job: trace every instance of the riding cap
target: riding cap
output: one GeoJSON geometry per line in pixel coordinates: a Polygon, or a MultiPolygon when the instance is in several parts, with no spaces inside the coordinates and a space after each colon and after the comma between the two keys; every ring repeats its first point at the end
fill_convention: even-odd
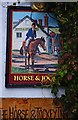
{"type": "Polygon", "coordinates": [[[36,26],[36,25],[33,21],[32,25],[36,26]]]}

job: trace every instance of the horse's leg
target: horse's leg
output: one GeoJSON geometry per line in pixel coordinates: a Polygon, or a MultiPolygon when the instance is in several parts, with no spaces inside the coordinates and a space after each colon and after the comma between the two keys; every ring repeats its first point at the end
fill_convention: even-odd
{"type": "Polygon", "coordinates": [[[34,66],[34,54],[32,57],[32,66],[34,66]]]}
{"type": "Polygon", "coordinates": [[[27,67],[27,57],[26,59],[27,55],[27,52],[25,50],[25,70],[27,67]]]}
{"type": "Polygon", "coordinates": [[[34,55],[32,55],[31,60],[32,68],[34,71],[34,55]]]}
{"type": "Polygon", "coordinates": [[[30,54],[28,54],[28,68],[29,70],[30,62],[30,54]]]}

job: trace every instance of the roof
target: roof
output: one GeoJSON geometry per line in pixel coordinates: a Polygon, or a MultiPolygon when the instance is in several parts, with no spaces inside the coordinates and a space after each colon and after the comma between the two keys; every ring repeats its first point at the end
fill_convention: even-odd
{"type": "Polygon", "coordinates": [[[26,16],[22,19],[20,20],[19,21],[15,26],[14,24],[13,30],[15,28],[22,22],[27,18],[33,22],[36,22],[34,23],[42,30],[40,31],[43,31],[46,35],[50,36],[49,33],[44,30],[42,26],[40,26],[37,22],[33,21],[35,20],[31,18],[32,17],[26,16]]]}
{"type": "Polygon", "coordinates": [[[31,20],[33,22],[35,21],[30,17],[28,15],[24,17],[25,18],[20,19],[18,23],[12,28],[14,29],[15,28],[22,22],[27,18],[31,20]]]}
{"type": "Polygon", "coordinates": [[[59,28],[55,28],[49,27],[49,30],[57,34],[61,34],[59,30],[59,28]]]}
{"type": "Polygon", "coordinates": [[[50,36],[50,34],[44,30],[44,27],[39,24],[38,23],[33,20],[35,19],[33,19],[27,15],[27,17],[26,15],[23,19],[19,20],[19,21],[15,26],[14,24],[13,30],[15,28],[22,22],[27,18],[33,22],[35,22],[35,23],[41,30],[42,31],[48,36],[50,36]]]}

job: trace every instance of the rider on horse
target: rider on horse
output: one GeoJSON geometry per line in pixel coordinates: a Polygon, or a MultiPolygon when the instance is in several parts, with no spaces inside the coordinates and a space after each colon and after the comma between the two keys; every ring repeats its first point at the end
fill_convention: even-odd
{"type": "MultiPolygon", "coordinates": [[[[26,39],[24,40],[28,41],[26,43],[27,50],[29,46],[29,45],[32,40],[33,42],[36,37],[36,34],[35,25],[36,27],[35,23],[32,23],[32,26],[28,31],[26,35],[26,39]]],[[[37,46],[37,50],[40,55],[40,53],[39,48],[37,46]]]]}

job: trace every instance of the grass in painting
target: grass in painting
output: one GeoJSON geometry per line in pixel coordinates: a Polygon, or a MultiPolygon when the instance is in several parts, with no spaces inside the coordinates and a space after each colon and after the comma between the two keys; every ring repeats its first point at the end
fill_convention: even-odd
{"type": "Polygon", "coordinates": [[[12,67],[12,73],[28,73],[29,71],[25,69],[22,68],[12,67]]]}

